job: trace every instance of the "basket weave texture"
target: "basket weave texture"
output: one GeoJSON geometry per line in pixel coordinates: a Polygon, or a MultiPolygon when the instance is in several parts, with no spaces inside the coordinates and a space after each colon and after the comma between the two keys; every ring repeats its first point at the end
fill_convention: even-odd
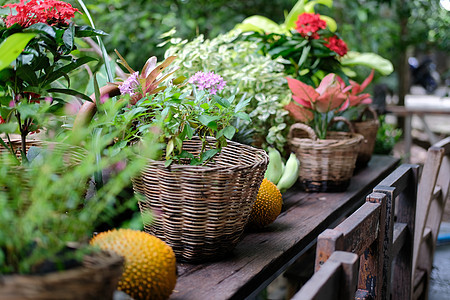
{"type": "MultiPolygon", "coordinates": [[[[178,260],[188,262],[201,262],[220,259],[232,250],[238,242],[246,224],[254,203],[268,163],[268,157],[265,151],[234,142],[228,140],[228,145],[210,162],[203,166],[195,166],[175,164],[166,169],[163,161],[149,161],[139,177],[133,179],[133,187],[136,193],[144,195],[146,199],[139,203],[142,214],[151,210],[155,215],[155,219],[149,224],[144,224],[145,231],[160,238],[172,247],[178,260]]],[[[201,141],[195,137],[191,140],[184,142],[183,149],[195,155],[201,151],[201,141]]],[[[210,138],[211,143],[215,140],[210,138]]]]}
{"type": "Polygon", "coordinates": [[[378,116],[376,112],[371,107],[367,107],[363,113],[360,118],[361,118],[365,112],[370,112],[373,118],[365,121],[353,121],[351,122],[355,129],[355,132],[361,134],[364,138],[359,148],[358,155],[356,163],[356,168],[360,168],[365,167],[370,160],[374,149],[377,133],[379,126],[378,116]]]}
{"type": "MultiPolygon", "coordinates": [[[[64,151],[64,156],[63,158],[66,166],[72,166],[80,163],[84,159],[86,152],[86,150],[80,147],[70,146],[59,143],[54,142],[50,142],[38,140],[27,140],[26,145],[26,152],[28,152],[29,148],[33,146],[42,148],[61,153],[61,151],[64,151]]],[[[15,150],[15,154],[18,159],[21,159],[21,139],[14,139],[7,143],[8,146],[12,145],[15,150]]],[[[4,154],[9,152],[9,149],[7,149],[0,143],[0,160],[3,164],[5,162],[2,158],[4,154]]]]}
{"type": "Polygon", "coordinates": [[[111,299],[116,288],[123,271],[123,258],[111,252],[106,252],[102,251],[85,257],[82,266],[64,271],[50,273],[42,275],[0,275],[0,299],[17,300],[27,299],[44,300],[58,300],[63,299],[67,300],[92,299],[111,299]]]}
{"type": "MultiPolygon", "coordinates": [[[[358,147],[363,139],[362,135],[351,132],[335,132],[329,131],[325,140],[318,139],[312,128],[303,123],[296,123],[291,126],[288,138],[292,149],[295,153],[300,162],[299,180],[302,187],[305,191],[312,192],[333,192],[344,191],[348,186],[354,170],[358,152],[358,147]]],[[[345,121],[351,128],[351,125],[343,118],[335,118],[335,121],[345,121]]]]}

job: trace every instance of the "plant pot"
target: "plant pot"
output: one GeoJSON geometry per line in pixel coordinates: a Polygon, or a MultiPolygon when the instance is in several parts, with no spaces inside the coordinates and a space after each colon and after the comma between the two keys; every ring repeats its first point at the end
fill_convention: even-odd
{"type": "Polygon", "coordinates": [[[57,272],[57,271],[41,275],[0,275],[0,299],[17,300],[27,299],[46,300],[97,299],[111,299],[116,288],[123,271],[123,258],[111,252],[102,252],[104,251],[85,256],[82,265],[72,269],[57,272]]]}
{"type": "Polygon", "coordinates": [[[370,160],[374,149],[377,133],[379,127],[379,123],[378,116],[375,110],[367,106],[360,116],[357,121],[353,121],[351,122],[355,129],[355,132],[361,134],[364,138],[360,145],[358,151],[358,155],[356,163],[356,168],[362,168],[366,166],[370,160]],[[366,113],[370,113],[372,119],[361,121],[363,116],[366,113]]]}
{"type": "Polygon", "coordinates": [[[290,128],[288,139],[292,150],[300,161],[299,180],[301,187],[308,192],[340,192],[345,191],[350,183],[358,153],[356,150],[363,139],[363,136],[354,132],[352,125],[345,118],[335,117],[334,122],[341,121],[345,122],[349,127],[352,132],[327,132],[327,138],[322,140],[318,139],[313,129],[305,124],[301,123],[293,124],[290,128]]]}
{"type": "MultiPolygon", "coordinates": [[[[254,203],[268,163],[268,157],[265,151],[234,142],[228,140],[228,145],[211,161],[203,166],[193,166],[186,164],[173,164],[168,168],[164,167],[164,161],[155,161],[149,160],[147,165],[138,177],[133,180],[133,187],[136,193],[141,194],[145,197],[139,204],[142,213],[153,212],[154,220],[150,223],[144,223],[145,231],[158,237],[172,247],[178,260],[186,262],[202,262],[220,259],[231,251],[237,244],[248,220],[252,207],[254,203]]],[[[183,149],[195,155],[201,151],[201,140],[195,137],[183,143],[183,149]]],[[[212,145],[214,138],[209,138],[212,145]]]]}

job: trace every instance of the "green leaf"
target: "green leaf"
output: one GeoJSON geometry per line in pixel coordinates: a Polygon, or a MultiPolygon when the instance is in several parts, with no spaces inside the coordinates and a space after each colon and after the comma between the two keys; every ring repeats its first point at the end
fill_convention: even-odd
{"type": "Polygon", "coordinates": [[[249,115],[247,113],[243,112],[240,112],[235,115],[235,116],[240,119],[250,122],[251,121],[249,115]]]}
{"type": "Polygon", "coordinates": [[[74,43],[75,29],[72,22],[71,24],[70,22],[69,28],[65,30],[63,35],[62,37],[64,44],[68,49],[72,50],[74,47],[74,43]]]}
{"type": "Polygon", "coordinates": [[[205,110],[208,110],[209,108],[209,104],[207,103],[203,103],[199,106],[205,110]]]}
{"type": "MultiPolygon", "coordinates": [[[[230,102],[232,101],[229,101],[226,99],[216,95],[215,94],[213,99],[217,102],[217,103],[223,107],[227,108],[230,107],[231,103],[230,102]]],[[[234,94],[232,97],[234,98],[234,94]]]]}
{"type": "Polygon", "coordinates": [[[101,36],[105,36],[109,35],[105,32],[101,30],[95,29],[90,26],[85,25],[83,26],[75,26],[75,36],[78,37],[84,37],[101,36]]]}
{"type": "Polygon", "coordinates": [[[192,128],[189,124],[186,124],[183,130],[185,135],[188,139],[192,139],[194,132],[194,130],[192,128]]]}
{"type": "Polygon", "coordinates": [[[231,140],[236,132],[236,128],[233,127],[233,126],[229,126],[227,127],[223,130],[223,134],[227,139],[231,140]]]}
{"type": "Polygon", "coordinates": [[[63,89],[55,88],[50,88],[52,89],[48,89],[47,92],[52,93],[58,93],[75,96],[80,98],[84,100],[92,102],[92,99],[86,95],[78,91],[72,89],[62,88],[63,89]]]}
{"type": "Polygon", "coordinates": [[[41,86],[45,86],[60,78],[60,77],[67,76],[67,72],[68,73],[76,69],[86,63],[96,60],[95,58],[85,56],[78,59],[75,59],[70,63],[60,68],[55,70],[47,77],[47,75],[45,74],[41,76],[40,80],[44,81],[41,86]]]}
{"type": "Polygon", "coordinates": [[[382,57],[377,54],[369,52],[367,53],[362,53],[350,51],[345,56],[341,58],[341,64],[344,66],[362,65],[376,70],[384,76],[386,76],[392,73],[394,69],[392,63],[388,60],[382,57]]]}
{"type": "Polygon", "coordinates": [[[25,47],[29,42],[32,39],[37,35],[33,33],[15,33],[4,40],[0,45],[0,71],[9,66],[22,52],[25,47]]]}
{"type": "Polygon", "coordinates": [[[24,32],[43,33],[44,33],[54,38],[56,37],[56,33],[54,27],[47,25],[49,24],[41,23],[37,23],[30,26],[23,30],[24,32]]]}
{"type": "Polygon", "coordinates": [[[285,21],[284,25],[287,30],[289,30],[295,27],[295,22],[297,21],[298,17],[301,13],[305,12],[305,7],[304,9],[305,4],[305,0],[298,0],[297,2],[291,10],[285,20],[285,21]]]}
{"type": "Polygon", "coordinates": [[[311,47],[311,46],[307,45],[309,46],[304,47],[300,58],[298,63],[298,67],[300,68],[306,60],[310,51],[311,47]]]}
{"type": "Polygon", "coordinates": [[[202,163],[206,162],[212,158],[218,153],[221,151],[218,149],[211,149],[206,151],[201,155],[201,161],[202,163]]]}
{"type": "Polygon", "coordinates": [[[166,160],[169,159],[169,158],[172,153],[174,149],[174,142],[171,138],[167,144],[166,149],[166,160]]]}
{"type": "Polygon", "coordinates": [[[210,127],[210,124],[215,121],[221,118],[218,116],[214,116],[202,115],[200,116],[199,117],[199,121],[204,125],[210,127]]]}
{"type": "Polygon", "coordinates": [[[335,32],[337,29],[337,25],[336,21],[332,18],[321,14],[320,19],[324,20],[327,24],[328,29],[332,32],[335,32]]]}
{"type": "Polygon", "coordinates": [[[285,32],[285,30],[279,25],[273,21],[266,17],[257,15],[255,15],[245,19],[242,23],[237,26],[236,27],[244,31],[255,31],[269,33],[277,33],[281,34],[285,32]]]}
{"type": "Polygon", "coordinates": [[[0,133],[7,133],[7,134],[11,133],[15,133],[17,129],[18,125],[19,124],[13,123],[11,123],[7,122],[9,123],[0,124],[0,133]]]}
{"type": "Polygon", "coordinates": [[[17,70],[17,76],[21,79],[26,82],[30,85],[35,86],[39,85],[39,82],[35,72],[30,65],[21,65],[17,70]]]}
{"type": "Polygon", "coordinates": [[[23,120],[30,117],[31,118],[35,117],[38,113],[39,109],[39,106],[35,104],[31,104],[20,102],[16,107],[17,111],[20,113],[23,120]]]}
{"type": "Polygon", "coordinates": [[[170,166],[172,164],[173,160],[171,159],[167,160],[166,160],[164,164],[164,165],[166,168],[170,166]]]}

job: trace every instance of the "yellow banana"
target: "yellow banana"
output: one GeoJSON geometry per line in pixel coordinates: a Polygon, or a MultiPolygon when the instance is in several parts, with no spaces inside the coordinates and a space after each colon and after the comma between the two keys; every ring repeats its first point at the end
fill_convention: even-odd
{"type": "Polygon", "coordinates": [[[277,149],[270,147],[269,148],[269,163],[264,177],[266,178],[274,184],[276,185],[280,179],[282,175],[283,171],[282,161],[281,156],[277,149]]]}
{"type": "Polygon", "coordinates": [[[291,153],[288,160],[287,160],[285,168],[283,174],[279,180],[277,186],[281,193],[283,193],[288,189],[296,182],[298,178],[299,168],[299,162],[294,153],[291,153]]]}

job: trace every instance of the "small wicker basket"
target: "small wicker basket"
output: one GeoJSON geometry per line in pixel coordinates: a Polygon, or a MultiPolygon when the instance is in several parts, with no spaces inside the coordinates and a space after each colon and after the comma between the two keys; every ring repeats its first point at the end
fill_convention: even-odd
{"type": "MultiPolygon", "coordinates": [[[[149,161],[139,177],[133,179],[133,187],[136,193],[144,195],[146,199],[139,203],[142,214],[149,211],[154,212],[155,218],[150,224],[144,224],[145,231],[160,238],[172,247],[179,261],[190,262],[202,262],[220,259],[232,250],[238,242],[246,224],[263,178],[268,162],[268,157],[265,151],[234,142],[228,140],[228,145],[210,162],[203,166],[195,166],[179,164],[172,165],[168,168],[164,167],[164,161],[149,161]]],[[[200,152],[202,144],[199,138],[195,137],[191,140],[184,142],[183,149],[195,155],[200,152]]]]}
{"type": "Polygon", "coordinates": [[[332,122],[344,121],[347,124],[352,132],[328,132],[327,139],[322,140],[318,139],[313,129],[302,123],[293,124],[290,128],[288,139],[292,149],[295,153],[300,162],[299,180],[302,188],[308,192],[340,192],[345,190],[348,186],[353,173],[358,152],[358,147],[364,136],[355,133],[351,124],[345,118],[339,117],[335,117],[332,122]]]}
{"type": "Polygon", "coordinates": [[[367,108],[363,111],[358,120],[351,122],[355,129],[355,132],[361,134],[364,138],[359,148],[358,155],[356,163],[356,168],[362,168],[366,166],[370,160],[374,149],[377,133],[379,127],[379,123],[378,116],[375,110],[369,107],[365,107],[367,108]],[[371,113],[372,119],[362,121],[362,117],[367,113],[371,113]]]}
{"type": "Polygon", "coordinates": [[[41,300],[60,299],[72,300],[79,299],[112,299],[113,295],[123,271],[123,258],[111,252],[106,252],[102,251],[84,257],[83,265],[79,267],[63,271],[49,273],[41,275],[0,275],[0,299],[16,300],[29,299],[41,300]]]}

